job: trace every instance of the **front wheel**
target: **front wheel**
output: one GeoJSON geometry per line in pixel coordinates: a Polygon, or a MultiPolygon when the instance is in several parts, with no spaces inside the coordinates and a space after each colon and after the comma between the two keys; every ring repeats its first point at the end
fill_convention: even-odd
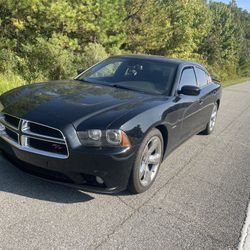
{"type": "Polygon", "coordinates": [[[163,146],[164,145],[162,135],[159,130],[154,128],[147,135],[144,139],[138,151],[135,163],[131,173],[128,189],[131,191],[129,192],[136,194],[144,192],[149,189],[155,180],[161,163],[162,161],[164,149],[163,146]]]}

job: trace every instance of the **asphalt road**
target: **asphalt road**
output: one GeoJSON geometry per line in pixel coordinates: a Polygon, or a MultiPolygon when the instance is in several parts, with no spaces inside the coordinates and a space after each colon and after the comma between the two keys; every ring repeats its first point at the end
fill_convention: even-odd
{"type": "Polygon", "coordinates": [[[17,169],[0,157],[0,249],[193,249],[232,249],[237,248],[245,218],[250,192],[250,82],[223,89],[223,97],[215,133],[210,136],[197,135],[181,146],[165,160],[155,183],[149,191],[143,194],[135,196],[124,193],[117,195],[102,195],[82,192],[59,185],[53,184],[28,176],[17,169]]]}

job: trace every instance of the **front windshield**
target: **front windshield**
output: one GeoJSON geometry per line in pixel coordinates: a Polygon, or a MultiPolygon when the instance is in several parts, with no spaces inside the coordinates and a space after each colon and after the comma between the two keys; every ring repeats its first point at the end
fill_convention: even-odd
{"type": "Polygon", "coordinates": [[[110,58],[103,61],[91,68],[86,71],[77,78],[77,80],[87,81],[88,82],[98,84],[102,84],[116,87],[121,88],[144,92],[154,94],[164,94],[168,95],[170,93],[177,66],[174,63],[158,61],[157,60],[119,57],[110,58]]]}

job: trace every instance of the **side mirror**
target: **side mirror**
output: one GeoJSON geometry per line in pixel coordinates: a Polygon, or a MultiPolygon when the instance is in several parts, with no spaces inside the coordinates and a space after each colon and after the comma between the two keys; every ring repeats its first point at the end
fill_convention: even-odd
{"type": "Polygon", "coordinates": [[[180,91],[177,92],[180,94],[192,96],[198,96],[200,93],[200,88],[196,86],[186,85],[182,87],[180,91]]]}

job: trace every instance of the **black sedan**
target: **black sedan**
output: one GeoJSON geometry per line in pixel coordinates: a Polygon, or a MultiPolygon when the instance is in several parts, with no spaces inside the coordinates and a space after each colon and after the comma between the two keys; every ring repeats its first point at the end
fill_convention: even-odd
{"type": "Polygon", "coordinates": [[[10,91],[0,96],[0,148],[4,156],[24,171],[37,176],[76,187],[85,190],[107,193],[113,193],[121,191],[127,188],[133,193],[140,193],[146,191],[155,181],[161,163],[165,157],[184,141],[197,133],[210,134],[214,130],[221,97],[221,87],[219,83],[213,80],[206,69],[201,65],[197,63],[154,56],[115,56],[107,59],[86,70],[73,80],[47,82],[28,85],[10,91]]]}

